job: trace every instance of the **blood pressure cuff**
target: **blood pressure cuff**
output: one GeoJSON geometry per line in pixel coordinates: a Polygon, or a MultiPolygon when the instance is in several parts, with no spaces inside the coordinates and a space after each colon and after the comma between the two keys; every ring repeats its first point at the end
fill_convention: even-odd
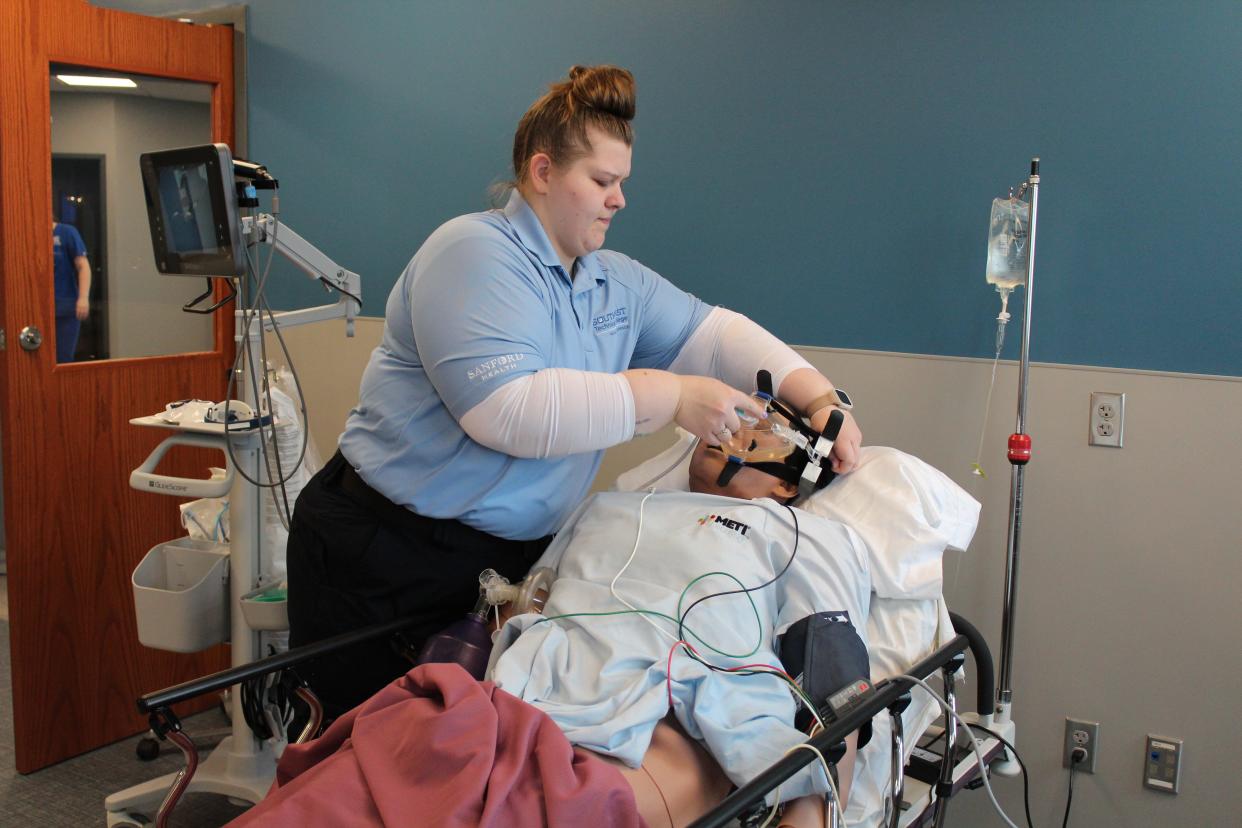
{"type": "MultiPolygon", "coordinates": [[[[779,638],[779,654],[784,670],[796,680],[823,715],[829,698],[848,685],[863,680],[870,684],[868,652],[846,610],[811,614],[794,624],[779,638]]],[[[805,731],[813,720],[812,713],[803,706],[798,710],[794,725],[805,731]]],[[[870,740],[872,728],[869,721],[859,728],[858,748],[862,748],[870,740]]]]}

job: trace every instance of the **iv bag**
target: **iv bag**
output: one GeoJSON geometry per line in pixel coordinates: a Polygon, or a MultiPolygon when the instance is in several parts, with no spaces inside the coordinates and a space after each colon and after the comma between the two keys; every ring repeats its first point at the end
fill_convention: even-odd
{"type": "Polygon", "coordinates": [[[986,281],[1002,291],[1008,291],[1026,282],[1030,208],[1029,203],[1015,198],[998,199],[992,201],[986,270],[986,281]]]}

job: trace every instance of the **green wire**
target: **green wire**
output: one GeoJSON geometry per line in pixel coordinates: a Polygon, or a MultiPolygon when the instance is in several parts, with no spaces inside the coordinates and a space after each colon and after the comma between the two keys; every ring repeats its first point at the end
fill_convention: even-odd
{"type": "MultiPolygon", "coordinates": [[[[542,617],[531,626],[563,618],[580,617],[599,617],[631,614],[652,615],[673,623],[678,620],[658,611],[637,609],[627,610],[567,613],[542,617]]],[[[750,652],[738,656],[715,648],[688,626],[683,624],[686,631],[703,646],[725,657],[738,659],[747,658],[757,652],[762,643],[762,625],[757,608],[748,591],[744,592],[754,612],[760,640],[750,652]]],[[[800,697],[808,709],[815,710],[814,704],[802,688],[778,673],[764,670],[750,669],[742,671],[726,671],[736,675],[748,675],[761,674],[774,675],[788,685],[795,694],[800,697]]],[[[730,578],[745,590],[744,584],[732,574],[724,572],[709,572],[695,578],[683,589],[678,602],[678,612],[680,616],[682,602],[687,592],[700,580],[713,575],[719,575],[730,578]]],[[[689,656],[708,666],[712,666],[690,652],[689,656]]]]}
{"type": "MultiPolygon", "coordinates": [[[[565,618],[584,616],[610,616],[630,614],[635,614],[656,616],[669,622],[675,624],[677,620],[661,612],[649,610],[628,610],[623,610],[600,612],[582,612],[568,613],[544,617],[534,623],[532,627],[540,623],[565,618]]],[[[741,658],[746,656],[738,656],[719,650],[707,642],[687,626],[686,631],[703,646],[723,656],[731,658],[741,658]]]]}
{"type": "MultiPolygon", "coordinates": [[[[690,636],[706,648],[724,657],[736,659],[748,658],[756,653],[762,645],[762,623],[756,605],[748,592],[744,592],[751,606],[759,634],[757,644],[748,653],[734,654],[716,648],[686,625],[682,625],[690,636]]],[[[598,617],[631,614],[652,615],[665,620],[672,624],[677,624],[677,619],[657,611],[640,609],[597,612],[577,612],[543,617],[532,625],[563,618],[586,616],[598,617]]],[[[737,577],[725,572],[710,572],[699,576],[689,582],[678,598],[678,612],[680,616],[682,602],[687,592],[699,581],[712,575],[719,575],[730,578],[745,591],[745,586],[737,577]]]]}
{"type": "MultiPolygon", "coordinates": [[[[763,644],[763,626],[756,606],[747,588],[738,578],[730,573],[719,571],[712,571],[699,576],[690,581],[680,594],[677,606],[677,619],[683,619],[682,603],[687,593],[697,582],[713,575],[719,575],[733,580],[742,590],[750,604],[755,617],[758,635],[758,641],[751,651],[741,655],[731,655],[716,649],[700,639],[699,640],[705,646],[722,655],[738,659],[747,658],[755,654],[763,644]]],[[[683,620],[681,625],[685,626],[683,620]]]]}
{"type": "MultiPolygon", "coordinates": [[[[578,617],[599,617],[635,614],[655,616],[673,624],[679,624],[693,638],[706,648],[724,657],[738,660],[748,658],[758,652],[763,642],[763,624],[750,591],[735,575],[722,571],[712,571],[698,576],[691,580],[681,592],[677,604],[677,619],[655,610],[631,609],[613,611],[568,613],[542,617],[532,625],[565,618],[578,617]],[[714,575],[728,578],[736,583],[749,602],[755,618],[758,640],[749,652],[741,654],[732,654],[714,647],[682,621],[682,605],[686,595],[696,583],[714,575]]],[[[686,650],[689,656],[710,668],[714,666],[735,675],[745,675],[764,674],[773,675],[785,682],[810,710],[815,711],[814,703],[801,687],[778,672],[755,669],[736,671],[710,664],[690,650],[686,650]]],[[[814,717],[819,720],[817,712],[814,717]]]]}

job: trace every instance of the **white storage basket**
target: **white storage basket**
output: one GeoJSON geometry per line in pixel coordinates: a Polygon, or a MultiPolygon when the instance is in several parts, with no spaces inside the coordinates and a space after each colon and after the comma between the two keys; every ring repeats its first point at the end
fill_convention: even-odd
{"type": "Polygon", "coordinates": [[[230,626],[229,599],[229,549],[227,545],[187,537],[159,544],[151,549],[134,571],[132,578],[139,641],[148,647],[183,653],[196,652],[229,639],[230,626]]]}

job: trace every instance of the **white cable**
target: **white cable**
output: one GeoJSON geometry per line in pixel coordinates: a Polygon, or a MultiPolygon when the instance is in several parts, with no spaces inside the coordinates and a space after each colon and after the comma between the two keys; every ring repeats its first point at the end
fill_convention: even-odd
{"type": "MultiPolygon", "coordinates": [[[[929,694],[952,719],[955,727],[959,726],[964,730],[978,761],[980,775],[989,798],[995,810],[1010,828],[1019,828],[1016,824],[1008,817],[999,804],[991,787],[988,775],[988,769],[973,734],[967,725],[945,700],[938,694],[923,680],[907,674],[903,674],[894,678],[908,680],[918,685],[929,694]]],[[[944,761],[952,761],[946,749],[946,756],[944,761]]]]}
{"type": "Polygon", "coordinates": [[[804,742],[793,746],[785,755],[792,754],[795,750],[804,749],[812,751],[819,759],[823,767],[829,785],[832,791],[834,807],[837,813],[841,825],[845,826],[845,819],[841,804],[840,795],[836,784],[830,771],[829,765],[820,750],[815,747],[808,742],[804,742]]]}
{"type": "Polygon", "coordinates": [[[814,736],[817,730],[826,730],[826,724],[821,715],[813,704],[808,704],[800,695],[799,699],[807,708],[811,712],[817,723],[816,727],[812,728],[810,736],[814,736]]]}
{"type": "Polygon", "coordinates": [[[676,460],[665,469],[640,486],[635,487],[634,491],[642,491],[647,489],[668,474],[673,471],[698,444],[701,441],[696,436],[689,444],[685,450],[678,456],[676,460]]]}
{"type": "Polygon", "coordinates": [[[780,806],[780,785],[778,784],[776,788],[772,809],[765,820],[760,826],[759,828],[768,828],[772,821],[776,816],[780,806]]]}
{"type": "Polygon", "coordinates": [[[677,637],[666,631],[649,618],[647,614],[639,610],[621,597],[615,588],[616,582],[627,569],[636,556],[641,536],[643,521],[643,514],[646,502],[655,492],[648,492],[643,498],[640,505],[636,535],[633,548],[628,559],[612,580],[609,588],[612,595],[616,600],[638,615],[660,633],[675,643],[678,641],[677,637]]]}
{"type": "MultiPolygon", "coordinates": [[[[800,749],[810,750],[818,757],[823,767],[827,780],[832,792],[834,807],[837,812],[841,825],[845,826],[845,818],[840,802],[840,797],[838,789],[833,779],[828,762],[821,752],[807,741],[794,745],[783,755],[787,756],[800,749]]],[[[778,812],[781,803],[780,794],[781,785],[777,784],[775,791],[774,802],[771,812],[759,828],[766,828],[778,812]]]]}

